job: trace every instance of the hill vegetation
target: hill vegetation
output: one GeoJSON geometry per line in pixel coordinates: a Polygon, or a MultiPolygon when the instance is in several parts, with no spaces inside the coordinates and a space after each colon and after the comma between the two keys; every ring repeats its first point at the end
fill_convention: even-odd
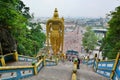
{"type": "Polygon", "coordinates": [[[31,20],[34,16],[29,13],[30,8],[25,5],[21,0],[0,0],[0,54],[4,54],[12,52],[17,50],[19,54],[28,55],[32,56],[37,55],[34,53],[37,53],[41,47],[42,48],[44,46],[45,38],[46,38],[44,33],[41,32],[42,28],[41,27],[40,22],[34,23],[31,22],[31,20]]]}

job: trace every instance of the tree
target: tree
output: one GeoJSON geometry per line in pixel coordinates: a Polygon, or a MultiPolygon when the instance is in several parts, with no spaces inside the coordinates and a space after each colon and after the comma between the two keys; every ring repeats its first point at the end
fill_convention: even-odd
{"type": "Polygon", "coordinates": [[[0,0],[0,38],[1,36],[0,41],[1,45],[0,46],[2,47],[2,51],[0,48],[0,52],[4,52],[2,53],[5,54],[11,52],[15,50],[18,50],[19,55],[20,54],[34,56],[36,52],[40,50],[39,49],[43,47],[45,40],[45,34],[41,32],[42,29],[40,23],[34,23],[34,24],[30,22],[31,16],[29,13],[29,7],[26,7],[24,3],[20,0],[0,0]],[[30,28],[26,27],[28,26],[32,27],[30,28]]]}
{"type": "Polygon", "coordinates": [[[36,22],[32,23],[31,21],[29,24],[29,28],[30,28],[27,35],[26,34],[27,39],[33,40],[32,41],[33,48],[32,46],[31,50],[32,48],[32,53],[34,54],[38,52],[40,48],[42,48],[43,47],[46,40],[46,38],[45,34],[41,31],[42,29],[41,25],[40,24],[42,23],[38,22],[34,23],[36,22]]]}
{"type": "Polygon", "coordinates": [[[87,32],[84,33],[84,36],[82,40],[83,46],[86,50],[86,52],[89,52],[89,50],[93,50],[94,49],[97,42],[97,37],[96,37],[94,32],[92,31],[90,27],[87,27],[87,32]]]}
{"type": "Polygon", "coordinates": [[[120,48],[120,6],[116,8],[114,12],[113,13],[112,11],[110,16],[112,17],[110,21],[108,22],[109,26],[109,27],[106,37],[105,36],[104,41],[102,45],[102,49],[101,49],[103,53],[103,56],[108,57],[110,59],[115,59],[118,52],[119,52],[120,48]]]}

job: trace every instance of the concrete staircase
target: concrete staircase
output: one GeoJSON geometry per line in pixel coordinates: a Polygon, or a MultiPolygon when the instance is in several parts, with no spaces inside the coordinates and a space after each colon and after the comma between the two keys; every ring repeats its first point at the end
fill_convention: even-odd
{"type": "Polygon", "coordinates": [[[71,62],[59,62],[57,66],[47,66],[42,69],[37,75],[27,78],[21,80],[71,80],[72,71],[73,67],[73,63],[71,62]]]}
{"type": "Polygon", "coordinates": [[[80,69],[78,69],[77,74],[77,80],[109,80],[107,78],[100,75],[95,72],[94,72],[93,68],[90,67],[85,64],[80,64],[80,69]]]}

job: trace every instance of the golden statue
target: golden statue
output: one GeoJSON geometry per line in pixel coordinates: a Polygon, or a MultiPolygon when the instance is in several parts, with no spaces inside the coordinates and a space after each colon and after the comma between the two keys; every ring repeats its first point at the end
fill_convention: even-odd
{"type": "Polygon", "coordinates": [[[46,25],[47,39],[47,44],[48,48],[50,45],[53,51],[54,55],[58,54],[58,52],[59,52],[63,53],[63,47],[64,33],[64,18],[59,18],[58,12],[56,7],[54,13],[54,14],[52,18],[48,20],[46,25]]]}

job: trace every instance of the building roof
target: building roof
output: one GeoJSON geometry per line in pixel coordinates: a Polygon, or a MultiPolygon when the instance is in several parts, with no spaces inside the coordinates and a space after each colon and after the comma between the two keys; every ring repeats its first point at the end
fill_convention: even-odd
{"type": "Polygon", "coordinates": [[[67,50],[66,54],[73,54],[78,55],[78,51],[71,50],[67,50]]]}
{"type": "Polygon", "coordinates": [[[107,31],[107,29],[91,29],[95,32],[100,33],[106,33],[107,31]]]}

